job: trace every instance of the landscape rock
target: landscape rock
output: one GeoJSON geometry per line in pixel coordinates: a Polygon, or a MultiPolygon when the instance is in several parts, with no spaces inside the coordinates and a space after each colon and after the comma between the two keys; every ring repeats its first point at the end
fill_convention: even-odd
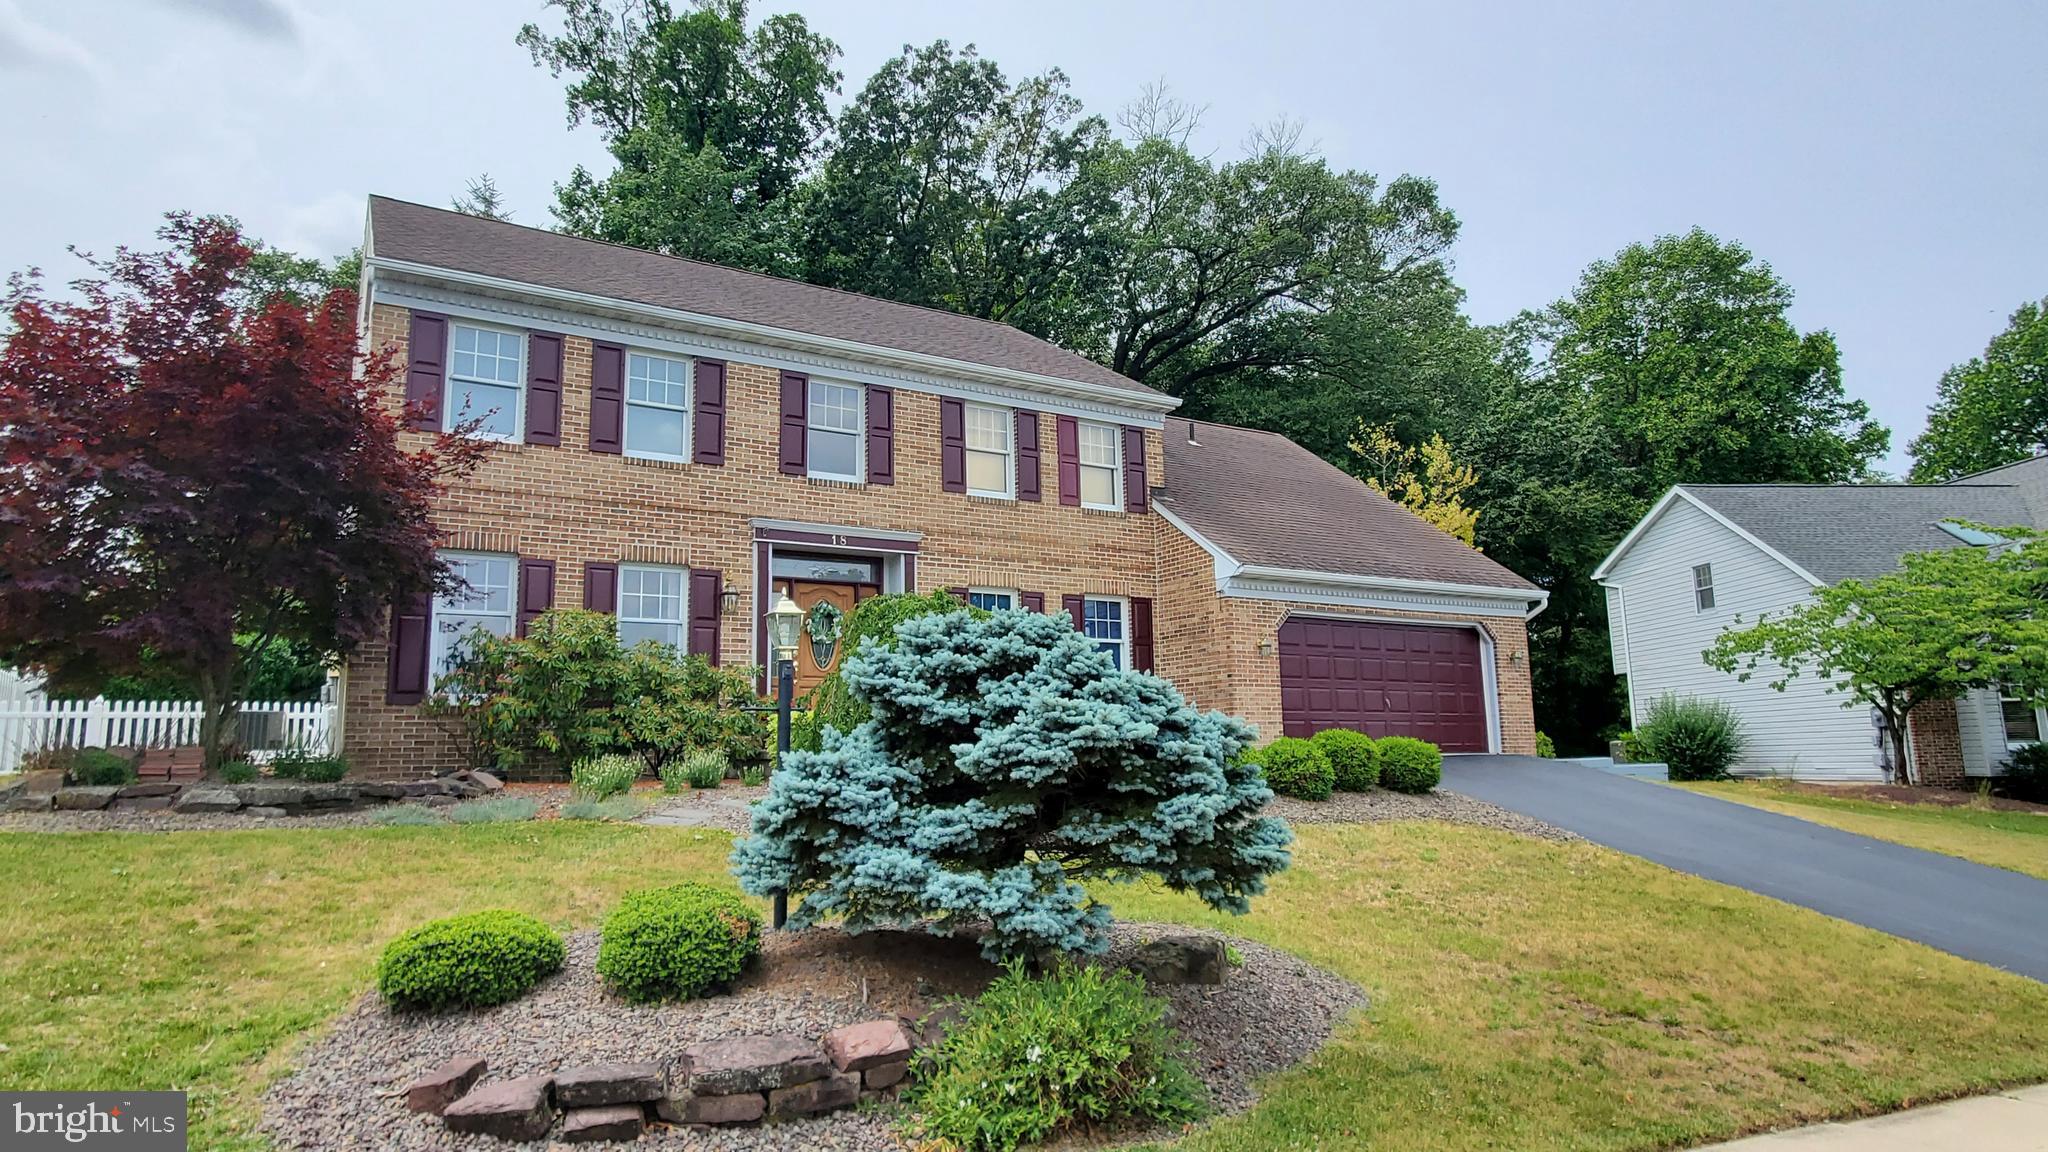
{"type": "Polygon", "coordinates": [[[183,790],[184,785],[168,782],[133,783],[119,789],[116,799],[161,798],[173,797],[183,790]]]}
{"type": "Polygon", "coordinates": [[[878,1090],[892,1088],[904,1080],[908,1074],[908,1060],[870,1066],[862,1074],[864,1087],[871,1090],[878,1090]]]}
{"type": "Polygon", "coordinates": [[[1128,967],[1142,976],[1150,984],[1184,984],[1223,985],[1228,966],[1226,947],[1222,940],[1213,937],[1177,934],[1164,936],[1142,945],[1127,963],[1128,967]]]}
{"type": "Polygon", "coordinates": [[[566,1112],[560,1139],[568,1143],[615,1141],[629,1141],[637,1139],[643,1131],[645,1117],[641,1107],[631,1104],[576,1108],[566,1112]]]}
{"type": "Polygon", "coordinates": [[[402,799],[407,795],[404,784],[379,781],[363,781],[354,784],[357,794],[364,799],[385,800],[395,800],[402,799]]]}
{"type": "Polygon", "coordinates": [[[308,791],[312,785],[289,781],[259,781],[251,783],[232,785],[231,790],[243,803],[252,806],[288,807],[301,805],[306,802],[308,791]]]}
{"type": "Polygon", "coordinates": [[[922,1018],[915,1019],[905,1016],[898,1016],[910,1036],[915,1050],[934,1046],[943,1040],[948,1030],[962,1019],[962,1013],[959,1007],[950,1003],[944,1003],[934,1008],[922,1018]]]}
{"type": "Polygon", "coordinates": [[[592,1108],[660,1100],[667,1095],[667,1078],[660,1063],[627,1063],[619,1064],[593,1065],[562,1069],[554,1077],[557,1104],[563,1108],[592,1108]]]}
{"type": "Polygon", "coordinates": [[[416,798],[418,803],[429,808],[439,808],[452,806],[458,802],[457,798],[451,795],[437,794],[427,794],[416,798]]]}
{"type": "Polygon", "coordinates": [[[449,794],[448,784],[439,779],[404,782],[401,786],[404,796],[413,797],[449,794]]]}
{"type": "Polygon", "coordinates": [[[470,774],[473,781],[483,787],[487,793],[494,793],[502,791],[505,783],[497,776],[488,772],[478,771],[470,774]]]}
{"type": "Polygon", "coordinates": [[[120,790],[120,786],[70,786],[57,791],[51,799],[56,810],[80,811],[96,811],[107,807],[116,797],[120,790]]]}
{"type": "Polygon", "coordinates": [[[243,807],[243,801],[236,792],[223,788],[193,787],[184,791],[174,799],[172,806],[174,810],[185,813],[216,813],[233,812],[243,807]]]}
{"type": "Polygon", "coordinates": [[[690,1045],[684,1051],[678,1077],[694,1094],[719,1095],[777,1089],[825,1078],[832,1070],[826,1056],[814,1042],[795,1035],[772,1035],[713,1040],[690,1045]]]}
{"type": "Polygon", "coordinates": [[[538,1075],[497,1082],[475,1089],[448,1105],[441,1115],[450,1131],[485,1135],[516,1142],[534,1141],[545,1137],[552,1125],[553,1115],[550,1099],[552,1076],[538,1075]]]}
{"type": "Polygon", "coordinates": [[[861,1089],[860,1074],[834,1072],[824,1078],[770,1091],[768,1095],[768,1112],[777,1119],[809,1115],[849,1106],[857,1102],[861,1089]]]}
{"type": "Polygon", "coordinates": [[[109,812],[145,812],[169,809],[175,800],[172,795],[157,795],[155,796],[125,797],[117,798],[109,807],[109,812]]]}
{"type": "Polygon", "coordinates": [[[261,818],[281,818],[289,815],[288,809],[279,807],[257,806],[243,809],[245,815],[261,818]]]}
{"type": "Polygon", "coordinates": [[[52,810],[54,803],[54,793],[39,793],[28,791],[25,787],[14,792],[7,800],[7,811],[33,811],[44,812],[52,810]]]}
{"type": "Polygon", "coordinates": [[[44,769],[25,773],[21,782],[22,790],[25,794],[51,796],[64,787],[66,774],[61,770],[44,769]]]}
{"type": "Polygon", "coordinates": [[[843,1072],[858,1072],[882,1064],[906,1061],[913,1050],[911,1036],[896,1019],[881,1019],[837,1029],[824,1036],[823,1047],[837,1069],[843,1072]]]}
{"type": "Polygon", "coordinates": [[[766,1112],[767,1102],[763,1093],[753,1092],[722,1095],[702,1095],[686,1092],[655,1103],[657,1115],[667,1122],[690,1125],[721,1125],[753,1123],[762,1119],[766,1112]]]}
{"type": "Polygon", "coordinates": [[[448,1106],[465,1095],[487,1070],[487,1062],[481,1058],[459,1057],[433,1068],[406,1087],[407,1106],[412,1111],[442,1115],[448,1106]]]}

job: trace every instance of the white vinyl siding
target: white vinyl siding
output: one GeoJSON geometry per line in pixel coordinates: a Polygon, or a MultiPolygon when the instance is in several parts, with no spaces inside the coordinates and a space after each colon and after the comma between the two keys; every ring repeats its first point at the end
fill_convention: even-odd
{"type": "Polygon", "coordinates": [[[523,435],[524,337],[522,333],[458,323],[450,325],[450,353],[443,404],[444,428],[450,430],[476,420],[476,435],[485,438],[516,441],[523,435]]]}
{"type": "Polygon", "coordinates": [[[1078,441],[1080,500],[1083,507],[1113,510],[1121,508],[1121,432],[1116,426],[1083,422],[1078,425],[1078,441]]]}
{"type": "Polygon", "coordinates": [[[1012,447],[1014,420],[1010,410],[971,404],[964,408],[966,484],[969,494],[1007,498],[1012,495],[1012,447]]]}
{"type": "Polygon", "coordinates": [[[1615,666],[1629,669],[1627,688],[1633,722],[1641,722],[1650,704],[1665,692],[1722,699],[1741,715],[1748,735],[1748,748],[1734,769],[1739,773],[1795,775],[1802,779],[1881,781],[1878,738],[1868,706],[1832,691],[1809,670],[1790,682],[1782,694],[1769,686],[1784,673],[1766,660],[1746,683],[1708,666],[1700,655],[1736,617],[1752,622],[1765,612],[1779,612],[1809,599],[1812,586],[1774,559],[1681,497],[1622,556],[1608,576],[1608,604],[1622,606],[1621,626],[1609,628],[1615,666]],[[1715,595],[1712,611],[1700,609],[1693,568],[1710,564],[1715,595]]]}
{"type": "Polygon", "coordinates": [[[1958,731],[1965,771],[1970,776],[1998,775],[2016,745],[2026,742],[2029,718],[2034,732],[2048,731],[2042,712],[2002,698],[1997,690],[1983,689],[1967,693],[1956,701],[1958,731]],[[2026,720],[2019,714],[2024,707],[2026,720]]]}
{"type": "Polygon", "coordinates": [[[672,461],[688,460],[690,362],[679,359],[635,352],[627,355],[626,390],[624,416],[624,453],[631,457],[672,461]]]}

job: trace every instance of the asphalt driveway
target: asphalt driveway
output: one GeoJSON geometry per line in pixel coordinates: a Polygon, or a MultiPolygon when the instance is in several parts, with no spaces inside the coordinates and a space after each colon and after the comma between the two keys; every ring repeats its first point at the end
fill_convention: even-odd
{"type": "Polygon", "coordinates": [[[1686,872],[1753,891],[2040,980],[2048,982],[2048,881],[1859,835],[1648,781],[1627,778],[1577,764],[1516,756],[1447,756],[1443,787],[1552,823],[1601,844],[1686,872]]]}

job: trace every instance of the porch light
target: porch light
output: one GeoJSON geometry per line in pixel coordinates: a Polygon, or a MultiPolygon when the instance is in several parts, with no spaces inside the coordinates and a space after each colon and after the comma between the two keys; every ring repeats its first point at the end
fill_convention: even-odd
{"type": "Polygon", "coordinates": [[[794,659],[798,633],[804,614],[785,592],[778,595],[775,605],[767,614],[768,634],[775,658],[779,661],[789,661],[794,659]]]}
{"type": "Polygon", "coordinates": [[[740,598],[740,590],[728,580],[720,593],[720,604],[721,614],[729,614],[735,610],[740,598]]]}

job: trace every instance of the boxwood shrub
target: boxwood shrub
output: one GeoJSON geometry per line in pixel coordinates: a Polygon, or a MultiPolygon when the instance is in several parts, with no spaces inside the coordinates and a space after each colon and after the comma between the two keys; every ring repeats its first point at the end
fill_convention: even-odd
{"type": "Polygon", "coordinates": [[[1091,1133],[1104,1128],[1181,1124],[1199,1117],[1205,1109],[1204,1089],[1182,1062],[1183,1045],[1165,1020],[1166,1007],[1132,972],[1063,963],[1040,977],[1027,976],[1021,962],[1013,962],[979,999],[966,1005],[939,1045],[920,1052],[908,1098],[914,1113],[906,1132],[915,1146],[956,1148],[974,1152],[1007,1152],[1066,1133],[1091,1133]]]}
{"type": "Polygon", "coordinates": [[[379,991],[394,1007],[432,1011],[496,1005],[517,998],[563,966],[566,951],[562,938],[536,918],[517,912],[492,909],[429,922],[398,937],[384,950],[377,967],[379,991]]]}
{"type": "Polygon", "coordinates": [[[691,999],[731,984],[760,952],[760,916],[736,894],[700,883],[687,882],[627,894],[605,920],[595,969],[617,993],[631,1000],[691,999]]]}
{"type": "Polygon", "coordinates": [[[1427,793],[1440,783],[1442,771],[1442,753],[1434,744],[1413,737],[1389,736],[1376,742],[1380,758],[1380,783],[1390,790],[1414,794],[1427,793]]]}
{"type": "Polygon", "coordinates": [[[1262,767],[1267,784],[1278,794],[1306,800],[1325,800],[1331,795],[1335,782],[1335,775],[1329,757],[1309,739],[1282,737],[1257,750],[1255,758],[1262,767]]]}
{"type": "Polygon", "coordinates": [[[1316,732],[1310,740],[1325,753],[1333,769],[1335,790],[1360,793],[1369,790],[1377,784],[1380,770],[1379,758],[1375,743],[1369,736],[1353,730],[1332,728],[1316,732]]]}
{"type": "Polygon", "coordinates": [[[134,760],[129,756],[99,747],[83,747],[69,750],[68,762],[64,766],[70,783],[87,786],[118,786],[135,783],[137,776],[134,760]]]}

